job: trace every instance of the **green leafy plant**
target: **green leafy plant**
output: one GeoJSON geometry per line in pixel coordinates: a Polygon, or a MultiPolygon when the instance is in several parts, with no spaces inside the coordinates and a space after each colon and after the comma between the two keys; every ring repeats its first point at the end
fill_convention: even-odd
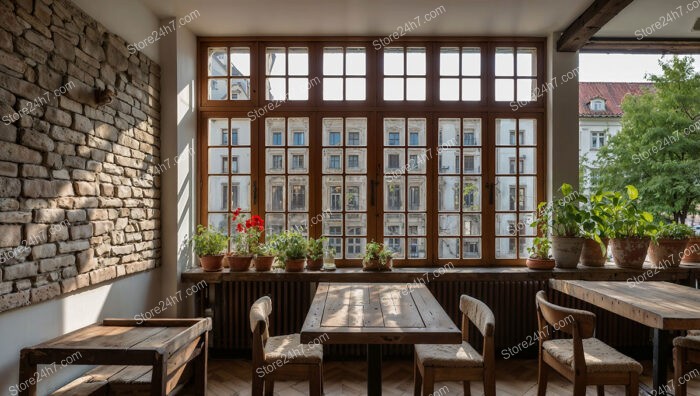
{"type": "Polygon", "coordinates": [[[564,197],[551,205],[552,217],[552,235],[559,237],[578,237],[582,236],[582,225],[588,216],[588,212],[581,210],[580,205],[586,202],[586,199],[577,192],[575,192],[570,184],[564,183],[560,189],[564,197]]]}
{"type": "Polygon", "coordinates": [[[617,191],[610,196],[610,210],[612,215],[610,225],[610,238],[640,238],[652,236],[656,229],[653,223],[653,214],[639,209],[637,200],[639,196],[638,191],[633,185],[627,185],[625,195],[617,191]]]}
{"type": "Polygon", "coordinates": [[[292,260],[305,259],[308,247],[308,240],[300,232],[287,230],[280,234],[276,235],[273,245],[276,250],[279,261],[283,263],[288,260],[292,260]]]}
{"type": "Polygon", "coordinates": [[[604,254],[606,250],[604,239],[609,238],[612,233],[611,225],[613,216],[611,199],[614,194],[608,191],[598,191],[588,197],[582,209],[588,214],[582,223],[583,237],[594,240],[599,243],[604,254]]]}
{"type": "Polygon", "coordinates": [[[393,252],[383,244],[373,241],[366,244],[366,249],[365,253],[363,257],[363,263],[366,263],[370,261],[375,260],[379,262],[382,267],[386,266],[389,261],[393,256],[393,252]]]}
{"type": "Polygon", "coordinates": [[[548,237],[550,220],[551,220],[550,211],[547,202],[539,202],[536,216],[531,223],[530,226],[536,229],[537,237],[534,238],[532,246],[528,247],[527,250],[531,258],[536,259],[545,260],[550,259],[549,252],[551,248],[551,243],[548,237]]]}
{"type": "Polygon", "coordinates": [[[689,226],[682,224],[673,222],[667,224],[659,223],[656,231],[653,235],[655,240],[662,239],[672,239],[681,240],[689,238],[694,235],[693,229],[689,226]]]}
{"type": "Polygon", "coordinates": [[[275,244],[274,236],[272,237],[268,237],[268,239],[265,243],[259,244],[251,249],[252,253],[257,256],[275,256],[279,253],[275,244]]]}
{"type": "Polygon", "coordinates": [[[192,241],[194,242],[194,250],[198,257],[221,255],[227,248],[229,240],[228,236],[210,226],[205,228],[203,225],[198,225],[197,230],[197,234],[192,237],[192,241]]]}
{"type": "Polygon", "coordinates": [[[318,239],[309,238],[308,243],[306,257],[311,260],[315,260],[322,259],[324,254],[324,244],[327,238],[323,237],[318,239]]]}

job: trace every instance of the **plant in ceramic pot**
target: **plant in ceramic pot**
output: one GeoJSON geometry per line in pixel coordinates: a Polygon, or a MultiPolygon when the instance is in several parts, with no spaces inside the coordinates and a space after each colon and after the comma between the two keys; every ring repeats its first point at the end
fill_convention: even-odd
{"type": "Polygon", "coordinates": [[[254,255],[253,262],[253,266],[257,272],[263,272],[270,271],[275,261],[275,257],[278,253],[276,245],[276,236],[268,237],[266,242],[257,246],[253,250],[254,255]]]}
{"type": "Polygon", "coordinates": [[[526,249],[530,255],[526,262],[527,267],[531,269],[553,269],[555,266],[555,262],[550,255],[551,244],[548,238],[550,218],[550,211],[548,210],[546,202],[541,202],[538,206],[537,216],[533,220],[530,226],[535,228],[537,236],[535,237],[531,246],[526,249]]]}
{"type": "Polygon", "coordinates": [[[307,269],[317,271],[321,270],[323,266],[324,250],[324,244],[327,239],[323,237],[318,239],[310,238],[309,237],[306,256],[307,262],[307,269]]]}
{"type": "Polygon", "coordinates": [[[277,236],[276,244],[279,263],[283,266],[287,272],[300,272],[304,270],[304,265],[306,261],[307,248],[308,244],[306,237],[297,231],[291,231],[287,230],[277,236]]]}
{"type": "Polygon", "coordinates": [[[648,212],[643,211],[637,207],[638,191],[634,186],[627,185],[625,196],[619,192],[614,193],[610,199],[611,210],[612,216],[610,226],[611,247],[614,261],[617,266],[624,268],[630,268],[641,269],[646,258],[651,236],[655,229],[653,222],[653,216],[648,212]]]}
{"type": "Polygon", "coordinates": [[[583,234],[585,238],[582,249],[580,259],[580,263],[585,266],[594,267],[601,267],[606,265],[610,231],[610,225],[612,217],[612,208],[610,204],[610,198],[613,194],[610,192],[604,192],[600,191],[589,196],[584,208],[587,213],[586,219],[582,222],[583,234]]]}
{"type": "Polygon", "coordinates": [[[200,264],[203,270],[208,272],[221,270],[224,253],[228,246],[229,238],[228,236],[211,227],[206,227],[198,225],[196,234],[191,238],[194,245],[194,250],[199,258],[200,264]]]}
{"type": "Polygon", "coordinates": [[[656,231],[653,236],[653,240],[649,247],[648,253],[652,263],[656,266],[667,267],[676,267],[680,265],[683,254],[690,238],[694,233],[692,228],[684,224],[672,222],[668,224],[659,223],[656,231]]]}
{"type": "Polygon", "coordinates": [[[362,262],[364,271],[391,271],[392,269],[393,252],[383,244],[373,241],[366,244],[366,250],[362,262]]]}
{"type": "Polygon", "coordinates": [[[576,268],[578,264],[584,240],[582,236],[582,225],[587,216],[587,212],[580,209],[580,204],[585,202],[585,198],[581,196],[578,192],[574,192],[573,188],[570,184],[564,183],[560,189],[564,197],[552,204],[552,253],[557,267],[562,268],[576,268]]]}
{"type": "Polygon", "coordinates": [[[241,213],[241,209],[237,208],[232,214],[234,229],[232,252],[226,255],[225,259],[231,271],[246,271],[250,268],[254,253],[260,243],[261,237],[264,231],[264,222],[260,216],[254,215],[247,219],[241,213]]]}

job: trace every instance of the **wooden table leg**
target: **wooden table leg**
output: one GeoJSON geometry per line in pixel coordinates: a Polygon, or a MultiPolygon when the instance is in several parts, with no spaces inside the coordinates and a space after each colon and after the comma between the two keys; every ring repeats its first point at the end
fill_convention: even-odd
{"type": "Polygon", "coordinates": [[[165,396],[167,393],[167,361],[162,354],[158,353],[155,358],[155,361],[153,367],[151,382],[151,395],[161,395],[165,396]]]}
{"type": "Polygon", "coordinates": [[[666,331],[659,329],[654,329],[653,338],[653,389],[657,391],[661,395],[667,394],[665,391],[667,383],[667,372],[668,368],[667,349],[667,337],[668,335],[666,331]]]}
{"type": "Polygon", "coordinates": [[[207,393],[207,371],[208,349],[208,332],[206,332],[201,336],[202,342],[200,355],[196,359],[194,367],[195,383],[195,394],[206,395],[207,393]]]}
{"type": "Polygon", "coordinates": [[[382,392],[382,376],[381,372],[382,358],[381,354],[382,352],[381,344],[367,344],[367,392],[368,396],[381,396],[382,392]]]}
{"type": "Polygon", "coordinates": [[[22,350],[20,354],[19,381],[17,385],[16,394],[35,396],[37,395],[36,382],[36,374],[38,371],[38,365],[31,362],[30,356],[28,351],[22,350]]]}

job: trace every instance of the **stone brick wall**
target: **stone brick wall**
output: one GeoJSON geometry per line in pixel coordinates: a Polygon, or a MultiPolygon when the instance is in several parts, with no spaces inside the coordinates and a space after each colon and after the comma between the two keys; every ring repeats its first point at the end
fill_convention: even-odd
{"type": "Polygon", "coordinates": [[[160,141],[159,66],[140,53],[130,54],[125,41],[111,33],[67,0],[0,0],[0,179],[0,311],[33,304],[92,285],[156,267],[160,257],[160,188],[156,170],[160,161],[160,141]],[[114,93],[113,102],[100,106],[95,99],[95,89],[110,90],[114,93]]]}

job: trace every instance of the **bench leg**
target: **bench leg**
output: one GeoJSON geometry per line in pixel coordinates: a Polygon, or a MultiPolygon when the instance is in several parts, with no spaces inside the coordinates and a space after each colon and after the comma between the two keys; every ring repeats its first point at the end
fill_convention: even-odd
{"type": "Polygon", "coordinates": [[[205,395],[207,392],[207,381],[208,347],[208,332],[205,332],[201,337],[201,351],[199,355],[196,359],[194,366],[195,384],[195,392],[198,394],[205,395]]]}

